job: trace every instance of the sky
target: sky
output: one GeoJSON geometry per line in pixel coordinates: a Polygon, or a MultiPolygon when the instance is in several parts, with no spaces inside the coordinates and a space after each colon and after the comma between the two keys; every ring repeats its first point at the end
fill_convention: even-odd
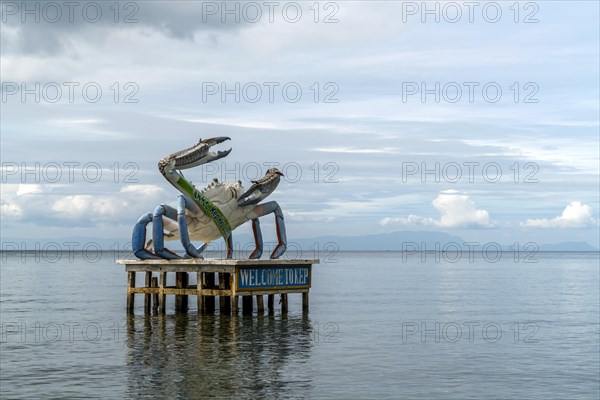
{"type": "MultiPolygon", "coordinates": [[[[405,2],[395,1],[251,2],[149,1],[125,2],[1,2],[1,14],[1,237],[45,240],[64,237],[129,238],[136,219],[162,202],[174,205],[178,194],[157,171],[157,160],[207,137],[230,136],[218,149],[233,148],[228,158],[184,173],[197,185],[208,184],[213,177],[229,181],[241,180],[246,187],[273,165],[286,175],[268,200],[276,200],[284,211],[289,239],[329,235],[359,235],[401,231],[442,231],[470,240],[525,244],[582,241],[600,248],[599,239],[599,7],[596,1],[492,2],[405,2]]],[[[272,217],[263,217],[263,232],[268,239],[275,234],[272,217]]]]}

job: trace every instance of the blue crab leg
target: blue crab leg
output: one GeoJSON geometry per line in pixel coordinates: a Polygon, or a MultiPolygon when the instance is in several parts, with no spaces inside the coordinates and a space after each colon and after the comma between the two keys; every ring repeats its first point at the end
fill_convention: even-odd
{"type": "Polygon", "coordinates": [[[261,231],[260,227],[260,223],[258,218],[252,219],[252,228],[254,236],[255,242],[255,249],[248,258],[253,259],[258,259],[261,257],[263,250],[263,240],[261,231]]]}
{"type": "Polygon", "coordinates": [[[142,260],[151,259],[159,259],[161,258],[146,249],[145,250],[146,229],[148,223],[152,222],[153,218],[152,213],[146,213],[139,218],[134,228],[132,236],[132,245],[133,251],[135,256],[142,260]]]}
{"type": "Polygon", "coordinates": [[[272,253],[270,257],[272,259],[277,259],[281,257],[285,253],[287,245],[287,241],[284,221],[284,217],[278,205],[279,214],[276,213],[276,218],[275,220],[276,224],[276,228],[278,240],[278,244],[272,253]]]}
{"type": "MultiPolygon", "coordinates": [[[[287,239],[283,213],[277,202],[273,201],[257,205],[252,212],[254,214],[253,223],[253,229],[254,227],[254,219],[273,213],[275,214],[276,230],[277,232],[278,244],[271,254],[270,258],[275,259],[280,258],[285,253],[287,245],[287,239]]],[[[254,230],[255,238],[255,243],[262,243],[262,236],[259,228],[258,230],[254,230]]]]}
{"type": "Polygon", "coordinates": [[[163,215],[173,220],[177,220],[177,212],[173,207],[163,204],[156,207],[153,216],[153,235],[154,253],[160,257],[166,259],[177,259],[182,257],[164,247],[164,228],[163,215]]]}
{"type": "Polygon", "coordinates": [[[180,240],[188,256],[192,258],[199,258],[203,259],[202,253],[206,246],[204,242],[199,248],[194,247],[189,238],[187,223],[187,219],[185,214],[186,208],[194,211],[199,208],[195,203],[181,194],[178,198],[177,218],[179,229],[180,240]]]}
{"type": "Polygon", "coordinates": [[[233,245],[232,234],[229,234],[229,235],[226,240],[227,253],[226,257],[227,259],[231,259],[233,255],[233,245]]]}

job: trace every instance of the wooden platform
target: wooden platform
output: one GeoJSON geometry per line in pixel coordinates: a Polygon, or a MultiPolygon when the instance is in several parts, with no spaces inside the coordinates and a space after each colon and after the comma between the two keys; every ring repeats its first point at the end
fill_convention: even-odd
{"type": "Polygon", "coordinates": [[[320,263],[318,259],[293,260],[207,259],[177,259],[175,260],[118,260],[117,264],[123,264],[128,274],[127,297],[127,309],[132,313],[134,306],[135,294],[143,294],[146,313],[156,308],[159,312],[165,312],[167,295],[175,295],[175,311],[188,311],[188,296],[197,296],[198,311],[204,313],[213,313],[216,308],[216,297],[219,297],[219,308],[221,313],[237,313],[239,308],[238,299],[242,297],[243,313],[253,313],[253,298],[256,298],[256,306],[259,313],[264,311],[263,295],[268,295],[268,312],[274,311],[274,295],[280,295],[281,312],[288,312],[288,294],[298,293],[302,295],[303,310],[308,311],[309,293],[312,283],[312,265],[320,263]],[[144,273],[144,286],[136,286],[136,276],[137,272],[144,273]],[[175,273],[175,286],[167,286],[167,273],[175,273]],[[196,273],[196,285],[189,285],[189,274],[196,273]]]}

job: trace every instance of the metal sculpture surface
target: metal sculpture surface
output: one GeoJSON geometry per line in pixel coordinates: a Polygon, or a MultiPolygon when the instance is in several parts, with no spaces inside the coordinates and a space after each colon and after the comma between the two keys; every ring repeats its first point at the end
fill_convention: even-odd
{"type": "Polygon", "coordinates": [[[233,251],[232,230],[251,219],[255,242],[255,248],[249,258],[256,259],[262,257],[263,243],[259,220],[263,216],[271,213],[275,214],[278,243],[270,256],[271,260],[278,258],[285,253],[287,242],[283,213],[277,202],[273,201],[262,204],[258,204],[275,190],[283,174],[275,168],[271,168],[245,192],[240,181],[234,183],[220,182],[215,178],[206,188],[199,190],[189,181],[185,179],[181,171],[220,159],[227,156],[232,150],[212,152],[210,148],[231,138],[225,137],[217,137],[200,141],[192,147],[169,155],[159,161],[158,167],[163,176],[182,194],[178,197],[177,208],[164,204],[157,206],[153,213],[148,213],[141,216],[134,228],[132,239],[134,255],[141,259],[174,259],[182,257],[165,247],[165,240],[180,240],[186,252],[185,257],[202,258],[202,253],[208,243],[220,237],[224,238],[227,248],[227,258],[232,258],[233,251]],[[152,221],[152,239],[146,245],[146,226],[152,221]],[[192,239],[203,243],[198,249],[191,243],[192,239]],[[149,250],[152,244],[153,251],[149,250]]]}

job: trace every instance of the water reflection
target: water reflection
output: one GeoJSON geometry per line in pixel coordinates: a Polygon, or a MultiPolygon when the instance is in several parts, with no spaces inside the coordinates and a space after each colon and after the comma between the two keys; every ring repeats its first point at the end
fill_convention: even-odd
{"type": "Polygon", "coordinates": [[[201,398],[212,397],[222,398],[305,397],[311,390],[310,372],[304,364],[309,363],[313,344],[313,327],[307,314],[297,315],[262,315],[244,316],[176,314],[172,315],[137,316],[129,315],[127,322],[127,348],[128,394],[132,396],[201,398]]]}

